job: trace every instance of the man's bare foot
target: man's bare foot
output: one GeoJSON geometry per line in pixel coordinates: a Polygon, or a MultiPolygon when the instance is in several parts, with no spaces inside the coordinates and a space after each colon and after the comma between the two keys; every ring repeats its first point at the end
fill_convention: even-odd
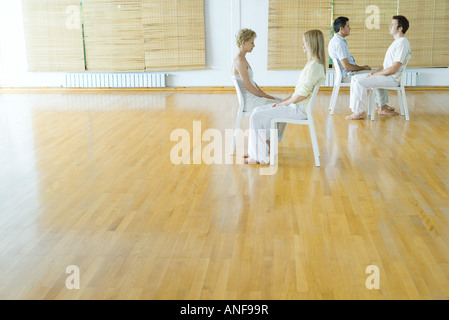
{"type": "Polygon", "coordinates": [[[367,114],[363,111],[364,112],[356,113],[352,113],[351,115],[344,117],[348,120],[361,120],[365,119],[366,115],[367,114]]]}
{"type": "Polygon", "coordinates": [[[247,164],[259,164],[259,161],[254,160],[254,159],[247,157],[249,158],[244,159],[244,163],[247,164]]]}
{"type": "MultiPolygon", "coordinates": [[[[396,109],[392,107],[387,105],[384,105],[383,107],[390,111],[394,111],[396,109]]],[[[376,111],[378,111],[382,109],[382,107],[377,106],[376,109],[376,111]]]]}
{"type": "Polygon", "coordinates": [[[378,113],[380,115],[384,115],[395,116],[399,115],[399,113],[394,111],[394,108],[393,110],[386,108],[388,107],[382,106],[384,107],[379,108],[378,113]]]}

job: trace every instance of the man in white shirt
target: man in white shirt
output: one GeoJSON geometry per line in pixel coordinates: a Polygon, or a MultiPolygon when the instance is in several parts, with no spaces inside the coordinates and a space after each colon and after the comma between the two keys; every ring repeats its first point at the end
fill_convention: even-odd
{"type": "Polygon", "coordinates": [[[351,28],[347,17],[339,17],[333,22],[334,36],[330,41],[328,47],[329,56],[333,59],[334,64],[338,63],[342,72],[342,82],[350,82],[353,75],[361,72],[364,73],[372,68],[366,65],[362,66],[357,65],[353,56],[351,56],[346,39],[345,38],[350,35],[351,28]]]}
{"type": "MultiPolygon", "coordinates": [[[[366,118],[366,101],[368,88],[399,86],[401,77],[404,70],[411,57],[411,49],[409,41],[404,35],[409,27],[409,21],[403,16],[393,16],[390,28],[390,33],[395,39],[388,49],[384,59],[383,66],[376,71],[369,74],[354,75],[351,80],[350,99],[350,108],[353,113],[345,118],[349,120],[358,120],[366,118]]],[[[378,114],[389,115],[399,115],[388,104],[388,94],[386,89],[374,89],[376,96],[376,100],[378,104],[378,114]]]]}

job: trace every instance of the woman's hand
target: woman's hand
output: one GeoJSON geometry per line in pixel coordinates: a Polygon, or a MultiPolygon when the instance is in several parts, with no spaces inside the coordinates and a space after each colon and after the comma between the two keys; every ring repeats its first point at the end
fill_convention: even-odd
{"type": "Polygon", "coordinates": [[[272,105],[273,108],[283,106],[285,105],[282,103],[277,103],[272,105]]]}

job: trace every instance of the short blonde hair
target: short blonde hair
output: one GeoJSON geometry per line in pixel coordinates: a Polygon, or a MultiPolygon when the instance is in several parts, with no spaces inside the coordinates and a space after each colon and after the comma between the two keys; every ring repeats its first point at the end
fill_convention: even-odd
{"type": "Polygon", "coordinates": [[[244,29],[239,30],[239,31],[236,36],[236,43],[239,48],[243,43],[251,40],[257,37],[256,32],[252,31],[254,30],[244,28],[244,29]]]}

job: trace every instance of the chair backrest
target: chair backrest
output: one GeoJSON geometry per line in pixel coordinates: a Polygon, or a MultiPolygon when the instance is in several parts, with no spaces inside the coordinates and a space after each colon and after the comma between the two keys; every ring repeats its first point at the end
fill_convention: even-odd
{"type": "Polygon", "coordinates": [[[336,82],[334,83],[341,83],[342,81],[343,75],[343,71],[341,69],[340,63],[339,63],[337,58],[331,57],[331,58],[333,62],[334,67],[335,65],[335,71],[336,77],[334,81],[336,82]]]}
{"type": "Polygon", "coordinates": [[[406,82],[406,67],[405,67],[402,74],[400,81],[400,87],[404,87],[406,82]]]}
{"type": "Polygon", "coordinates": [[[318,83],[314,88],[307,106],[307,115],[309,120],[312,119],[313,119],[312,113],[315,102],[320,86],[318,83]]]}
{"type": "Polygon", "coordinates": [[[232,77],[232,80],[236,91],[239,103],[239,109],[244,110],[244,102],[243,95],[241,89],[237,80],[237,78],[234,74],[232,77]]]}

